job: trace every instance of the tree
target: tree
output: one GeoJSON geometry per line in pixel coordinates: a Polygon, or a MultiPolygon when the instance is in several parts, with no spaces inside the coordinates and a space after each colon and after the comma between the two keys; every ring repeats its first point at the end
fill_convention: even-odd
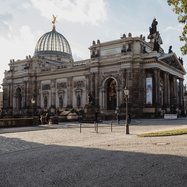
{"type": "Polygon", "coordinates": [[[181,50],[183,55],[187,54],[187,0],[167,0],[169,5],[173,7],[173,11],[177,14],[178,14],[178,21],[183,24],[184,24],[183,30],[181,36],[180,35],[180,40],[184,42],[184,44],[181,48],[181,50]]]}

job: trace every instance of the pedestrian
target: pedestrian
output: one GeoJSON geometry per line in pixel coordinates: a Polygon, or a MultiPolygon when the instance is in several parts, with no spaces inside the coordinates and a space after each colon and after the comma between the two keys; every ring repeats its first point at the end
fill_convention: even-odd
{"type": "Polygon", "coordinates": [[[41,124],[45,124],[45,117],[43,112],[40,112],[40,122],[41,124]]]}
{"type": "Polygon", "coordinates": [[[117,111],[116,116],[118,124],[120,124],[120,115],[119,111],[117,111]]]}
{"type": "Polygon", "coordinates": [[[98,110],[96,110],[95,113],[95,123],[98,123],[98,110]]]}
{"type": "Polygon", "coordinates": [[[131,122],[131,116],[129,112],[128,117],[128,124],[132,123],[131,122]]]}
{"type": "Polygon", "coordinates": [[[49,122],[49,117],[50,119],[49,114],[47,111],[45,118],[47,125],[49,122]]]}

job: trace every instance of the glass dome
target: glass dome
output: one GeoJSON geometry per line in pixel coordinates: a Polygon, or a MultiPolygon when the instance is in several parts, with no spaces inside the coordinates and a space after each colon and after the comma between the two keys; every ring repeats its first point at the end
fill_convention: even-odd
{"type": "Polygon", "coordinates": [[[60,57],[67,58],[70,60],[72,59],[72,55],[70,46],[68,42],[64,36],[56,31],[55,27],[54,26],[51,32],[48,32],[41,36],[36,45],[34,56],[51,57],[55,57],[55,56],[59,58],[60,57]]]}

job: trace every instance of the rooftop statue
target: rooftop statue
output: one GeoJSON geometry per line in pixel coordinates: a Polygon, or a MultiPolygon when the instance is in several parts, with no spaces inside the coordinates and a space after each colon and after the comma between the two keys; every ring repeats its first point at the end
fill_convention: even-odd
{"type": "Polygon", "coordinates": [[[173,53],[172,48],[172,46],[169,46],[168,54],[169,53],[173,53]]]}
{"type": "Polygon", "coordinates": [[[162,44],[162,40],[160,36],[160,34],[157,30],[157,27],[158,23],[156,19],[157,18],[154,18],[152,23],[151,26],[152,27],[149,27],[150,34],[149,32],[148,39],[152,40],[149,42],[153,43],[153,51],[155,51],[159,52],[160,46],[162,44]]]}
{"type": "Polygon", "coordinates": [[[151,26],[152,26],[150,29],[150,34],[153,34],[157,32],[157,27],[158,21],[157,23],[156,18],[154,18],[151,26]]]}
{"type": "Polygon", "coordinates": [[[162,41],[161,36],[160,38],[160,34],[157,30],[156,33],[155,33],[153,38],[154,40],[153,51],[155,51],[159,52],[160,46],[163,42],[162,41]]]}
{"type": "Polygon", "coordinates": [[[150,35],[149,33],[148,39],[153,39],[154,36],[153,35],[157,32],[157,28],[158,22],[157,23],[156,18],[154,18],[152,23],[151,26],[150,28],[149,26],[150,35]]]}
{"type": "Polygon", "coordinates": [[[52,22],[54,28],[55,26],[57,16],[51,15],[53,16],[53,19],[52,22]]]}

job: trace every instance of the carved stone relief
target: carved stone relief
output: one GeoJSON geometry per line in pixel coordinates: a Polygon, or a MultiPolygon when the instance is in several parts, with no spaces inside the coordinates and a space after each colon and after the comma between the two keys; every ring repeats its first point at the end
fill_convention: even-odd
{"type": "Polygon", "coordinates": [[[65,82],[60,82],[58,83],[57,84],[57,89],[59,90],[67,88],[67,83],[65,82]]]}
{"type": "Polygon", "coordinates": [[[85,87],[85,85],[84,81],[74,81],[74,88],[81,88],[85,87]]]}
{"type": "Polygon", "coordinates": [[[50,90],[51,89],[50,84],[46,84],[42,85],[42,90],[50,90]]]}

